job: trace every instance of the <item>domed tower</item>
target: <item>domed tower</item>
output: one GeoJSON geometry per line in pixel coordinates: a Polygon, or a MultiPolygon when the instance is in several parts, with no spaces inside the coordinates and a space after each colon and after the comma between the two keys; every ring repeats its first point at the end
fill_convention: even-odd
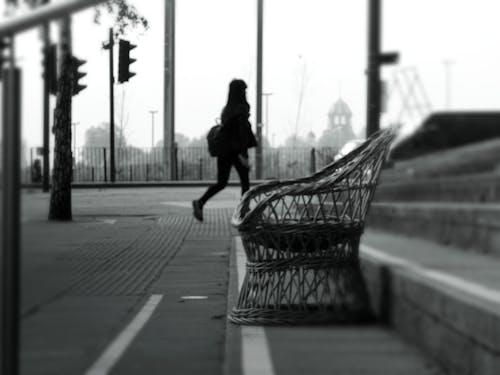
{"type": "Polygon", "coordinates": [[[356,138],[352,128],[352,113],[347,103],[343,100],[340,97],[331,107],[328,113],[328,123],[322,135],[317,142],[318,147],[332,147],[338,151],[346,143],[356,138]]]}
{"type": "Polygon", "coordinates": [[[346,127],[352,129],[351,119],[352,117],[352,113],[349,107],[346,102],[339,98],[332,106],[328,113],[328,124],[331,129],[334,129],[340,127],[346,127]]]}

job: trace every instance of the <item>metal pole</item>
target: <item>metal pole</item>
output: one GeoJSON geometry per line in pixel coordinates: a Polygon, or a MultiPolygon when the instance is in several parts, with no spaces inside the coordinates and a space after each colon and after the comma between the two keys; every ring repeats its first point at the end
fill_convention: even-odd
{"type": "Polygon", "coordinates": [[[164,164],[167,168],[166,173],[170,180],[175,179],[175,166],[173,162],[174,158],[175,126],[175,0],[165,0],[165,38],[164,75],[164,164]]]}
{"type": "Polygon", "coordinates": [[[2,185],[2,226],[2,318],[2,345],[1,374],[19,375],[20,319],[20,174],[20,154],[21,108],[20,81],[21,75],[20,70],[15,68],[14,59],[14,40],[10,37],[10,67],[4,71],[3,100],[3,131],[2,170],[3,174],[2,185]]]}
{"type": "Polygon", "coordinates": [[[33,184],[33,174],[34,176],[33,169],[33,148],[30,148],[30,180],[33,184]]]}
{"type": "Polygon", "coordinates": [[[104,164],[104,181],[107,182],[107,160],[106,149],[104,146],[103,150],[104,164]]]}
{"type": "Polygon", "coordinates": [[[43,40],[45,55],[45,69],[43,93],[43,177],[42,186],[43,192],[49,192],[50,168],[50,164],[49,160],[50,154],[50,80],[56,77],[50,77],[51,73],[48,64],[48,57],[50,45],[50,28],[48,23],[43,24],[43,40]]]}
{"type": "Polygon", "coordinates": [[[273,95],[273,93],[264,93],[261,95],[265,96],[266,100],[266,120],[265,124],[266,130],[266,134],[265,136],[268,142],[270,142],[269,137],[269,126],[268,109],[269,107],[268,102],[269,96],[273,95]]]}
{"type": "Polygon", "coordinates": [[[380,53],[380,13],[381,8],[380,4],[381,0],[369,0],[368,27],[368,56],[367,79],[367,116],[366,133],[367,137],[374,133],[379,129],[380,113],[380,66],[378,61],[380,53]]]}
{"type": "Polygon", "coordinates": [[[108,43],[109,53],[109,74],[110,98],[109,96],[110,104],[110,181],[115,183],[115,141],[114,106],[114,72],[113,67],[114,61],[113,57],[114,43],[113,30],[111,27],[109,30],[109,39],[108,43]]]}
{"type": "Polygon", "coordinates": [[[310,159],[310,172],[311,174],[315,173],[316,169],[316,154],[314,146],[311,150],[310,159]]]}
{"type": "Polygon", "coordinates": [[[152,150],[154,147],[154,115],[159,111],[155,110],[150,110],[149,112],[151,113],[152,121],[152,150]]]}
{"type": "Polygon", "coordinates": [[[263,0],[257,0],[257,66],[256,109],[256,132],[258,144],[256,151],[256,179],[262,179],[262,162],[263,164],[262,155],[262,82],[263,38],[263,0]]]}

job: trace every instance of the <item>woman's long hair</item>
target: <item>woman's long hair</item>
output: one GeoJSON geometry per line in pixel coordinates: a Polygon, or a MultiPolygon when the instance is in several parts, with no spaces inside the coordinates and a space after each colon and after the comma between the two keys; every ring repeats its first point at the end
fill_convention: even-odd
{"type": "Polygon", "coordinates": [[[226,105],[223,110],[221,116],[222,122],[224,122],[232,117],[236,115],[242,114],[249,115],[249,111],[250,107],[247,101],[246,96],[246,91],[247,85],[243,80],[239,79],[235,79],[230,82],[228,96],[226,105]]]}

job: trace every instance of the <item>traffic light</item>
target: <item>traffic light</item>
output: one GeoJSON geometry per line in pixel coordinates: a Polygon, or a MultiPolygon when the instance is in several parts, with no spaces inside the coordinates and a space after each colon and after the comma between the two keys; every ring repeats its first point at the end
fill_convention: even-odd
{"type": "Polygon", "coordinates": [[[57,93],[57,47],[54,43],[43,49],[43,56],[44,54],[43,63],[43,70],[42,77],[48,81],[49,88],[49,92],[54,95],[58,94],[57,93]]]}
{"type": "Polygon", "coordinates": [[[121,83],[128,81],[132,77],[136,75],[136,73],[130,71],[130,65],[137,60],[130,58],[130,51],[137,47],[129,42],[130,41],[120,39],[119,42],[119,64],[118,81],[121,83]]]}
{"type": "Polygon", "coordinates": [[[84,65],[86,62],[85,60],[81,60],[73,56],[70,58],[72,59],[71,64],[73,81],[72,84],[72,96],[76,95],[87,87],[87,85],[81,85],[79,82],[80,79],[84,77],[88,73],[81,72],[78,70],[80,66],[84,65]]]}
{"type": "Polygon", "coordinates": [[[395,52],[389,52],[387,53],[380,53],[377,60],[379,64],[394,64],[398,62],[399,60],[399,53],[395,52]]]}
{"type": "Polygon", "coordinates": [[[6,63],[6,58],[5,54],[6,50],[10,45],[10,43],[8,39],[6,38],[0,38],[0,80],[1,82],[3,71],[5,61],[6,63]]]}

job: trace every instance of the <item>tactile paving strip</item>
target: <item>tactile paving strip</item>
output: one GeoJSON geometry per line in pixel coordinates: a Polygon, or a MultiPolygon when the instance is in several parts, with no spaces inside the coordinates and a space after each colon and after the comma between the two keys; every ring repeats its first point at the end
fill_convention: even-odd
{"type": "Polygon", "coordinates": [[[90,295],[94,296],[113,295],[144,295],[151,284],[159,275],[168,262],[177,252],[186,236],[190,231],[193,221],[191,217],[181,216],[160,218],[135,240],[126,242],[105,240],[91,243],[85,252],[80,250],[78,266],[73,270],[83,276],[70,293],[74,295],[90,295]]]}
{"type": "Polygon", "coordinates": [[[189,234],[189,238],[198,237],[224,237],[233,235],[237,232],[231,227],[231,217],[235,209],[227,208],[223,208],[221,209],[208,209],[204,210],[204,219],[203,223],[194,223],[189,234]]]}
{"type": "Polygon", "coordinates": [[[75,281],[74,285],[69,291],[70,295],[102,296],[146,295],[149,287],[159,276],[169,262],[179,250],[185,240],[206,240],[224,237],[229,240],[236,232],[231,226],[230,221],[233,209],[227,208],[205,209],[205,221],[201,223],[196,222],[191,216],[184,215],[180,216],[156,217],[154,221],[150,221],[144,229],[136,233],[128,233],[126,228],[116,227],[117,233],[124,231],[121,239],[109,238],[90,241],[80,248],[66,255],[62,256],[60,260],[64,262],[69,262],[69,268],[75,281]]]}

